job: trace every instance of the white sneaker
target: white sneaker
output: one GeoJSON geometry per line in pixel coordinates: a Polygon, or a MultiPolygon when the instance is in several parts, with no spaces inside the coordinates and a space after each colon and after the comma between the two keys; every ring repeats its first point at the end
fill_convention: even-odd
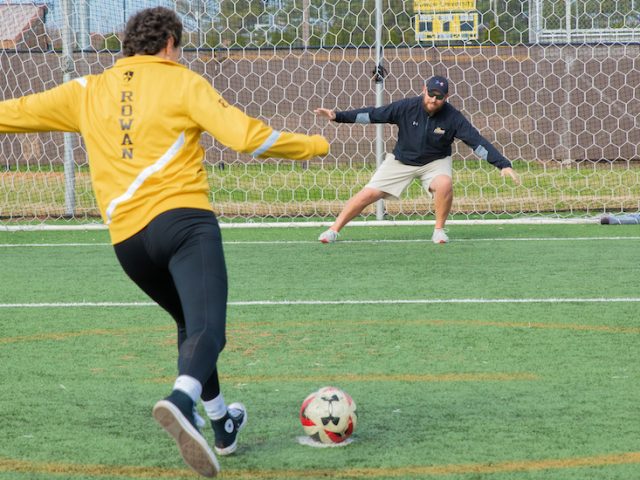
{"type": "Polygon", "coordinates": [[[337,241],[339,234],[335,231],[331,229],[329,229],[325,231],[318,237],[319,242],[327,244],[328,243],[333,243],[337,241]]]}
{"type": "Polygon", "coordinates": [[[445,229],[434,229],[433,236],[432,234],[432,239],[433,243],[437,244],[441,244],[448,243],[449,239],[447,235],[444,230],[445,229]]]}

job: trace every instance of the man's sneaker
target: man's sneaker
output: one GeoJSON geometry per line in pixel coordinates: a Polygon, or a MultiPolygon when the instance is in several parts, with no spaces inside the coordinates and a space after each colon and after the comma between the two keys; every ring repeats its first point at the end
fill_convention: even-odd
{"type": "Polygon", "coordinates": [[[328,243],[333,243],[337,241],[339,234],[335,231],[331,229],[328,229],[322,233],[318,238],[319,242],[327,244],[328,243]]]}
{"type": "Polygon", "coordinates": [[[247,422],[247,415],[245,405],[236,402],[228,405],[226,415],[218,420],[210,420],[215,434],[215,443],[214,448],[216,453],[222,456],[232,454],[237,448],[237,436],[239,431],[243,429],[247,422]]]}
{"type": "Polygon", "coordinates": [[[432,234],[432,239],[433,243],[437,244],[441,244],[448,243],[449,239],[447,235],[443,229],[434,229],[433,236],[432,234]]]}
{"type": "Polygon", "coordinates": [[[179,390],[174,390],[168,397],[156,403],[153,409],[153,417],[167,433],[173,437],[186,464],[202,476],[207,477],[215,477],[220,471],[220,467],[216,457],[205,439],[200,433],[195,425],[194,412],[194,402],[187,394],[179,390]]]}

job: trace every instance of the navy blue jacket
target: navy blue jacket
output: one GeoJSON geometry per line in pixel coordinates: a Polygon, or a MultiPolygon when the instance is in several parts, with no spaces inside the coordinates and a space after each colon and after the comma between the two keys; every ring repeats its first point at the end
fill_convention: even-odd
{"type": "Polygon", "coordinates": [[[398,125],[398,139],[393,151],[395,158],[406,165],[419,166],[451,155],[451,145],[455,138],[462,140],[480,157],[500,169],[512,166],[511,162],[507,159],[473,127],[460,111],[446,102],[440,110],[431,117],[423,107],[423,95],[393,102],[385,106],[373,107],[336,112],[335,122],[348,123],[386,123],[398,125]]]}

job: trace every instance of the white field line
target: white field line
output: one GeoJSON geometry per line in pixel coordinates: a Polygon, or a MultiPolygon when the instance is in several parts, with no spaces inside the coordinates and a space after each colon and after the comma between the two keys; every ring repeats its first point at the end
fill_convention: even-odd
{"type": "MultiPolygon", "coordinates": [[[[366,305],[445,304],[521,304],[544,303],[640,303],[640,297],[615,297],[609,298],[597,297],[595,298],[498,298],[494,299],[484,298],[416,299],[348,300],[279,300],[233,301],[229,302],[229,306],[285,306],[308,305],[366,305]]],[[[0,303],[0,308],[76,308],[129,307],[154,307],[158,305],[153,302],[49,302],[45,303],[0,303]]]]}
{"type": "MultiPolygon", "coordinates": [[[[580,241],[622,241],[629,240],[636,241],[640,240],[640,236],[629,236],[625,237],[618,236],[614,237],[526,237],[520,238],[516,237],[496,238],[456,239],[451,240],[452,243],[495,242],[543,242],[548,241],[552,242],[563,241],[573,242],[580,241]]],[[[0,248],[32,248],[40,247],[44,248],[67,247],[88,247],[101,246],[99,247],[111,246],[111,243],[34,243],[12,244],[0,244],[0,248]]],[[[280,245],[303,244],[314,244],[320,246],[318,240],[273,240],[237,241],[231,240],[227,241],[223,240],[224,245],[280,245]]],[[[430,238],[423,239],[372,239],[350,240],[340,240],[338,244],[381,243],[432,243],[430,238]]],[[[331,248],[331,246],[323,246],[320,248],[331,248]]]]}
{"type": "Polygon", "coordinates": [[[26,243],[24,244],[0,244],[0,248],[40,247],[47,247],[45,248],[54,247],[83,247],[98,246],[102,247],[107,246],[112,246],[108,243],[57,243],[59,244],[51,243],[26,243]]]}
{"type": "MultiPolygon", "coordinates": [[[[446,222],[450,225],[506,225],[510,224],[523,225],[579,224],[600,224],[600,216],[595,217],[579,218],[528,217],[512,219],[461,220],[451,219],[446,222]]],[[[72,231],[95,230],[107,230],[106,225],[99,223],[91,223],[75,225],[50,225],[46,224],[38,225],[0,225],[0,232],[5,231],[72,231]]],[[[328,227],[332,225],[333,221],[287,222],[248,222],[242,223],[230,223],[220,222],[221,228],[239,229],[250,228],[269,228],[328,227]]],[[[404,226],[435,225],[435,220],[408,220],[404,221],[384,220],[376,221],[355,221],[349,224],[350,227],[404,226]]]]}

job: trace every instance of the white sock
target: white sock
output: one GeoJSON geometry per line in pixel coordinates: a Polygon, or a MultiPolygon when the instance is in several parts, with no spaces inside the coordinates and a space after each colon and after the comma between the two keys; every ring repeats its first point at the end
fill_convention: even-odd
{"type": "Polygon", "coordinates": [[[175,390],[179,390],[185,393],[196,403],[202,392],[202,386],[200,382],[196,379],[190,376],[186,375],[179,375],[175,381],[173,389],[175,390]]]}
{"type": "Polygon", "coordinates": [[[217,420],[225,416],[227,412],[227,407],[224,400],[222,393],[221,392],[218,396],[211,400],[205,401],[202,402],[204,406],[207,416],[212,420],[217,420]]]}

